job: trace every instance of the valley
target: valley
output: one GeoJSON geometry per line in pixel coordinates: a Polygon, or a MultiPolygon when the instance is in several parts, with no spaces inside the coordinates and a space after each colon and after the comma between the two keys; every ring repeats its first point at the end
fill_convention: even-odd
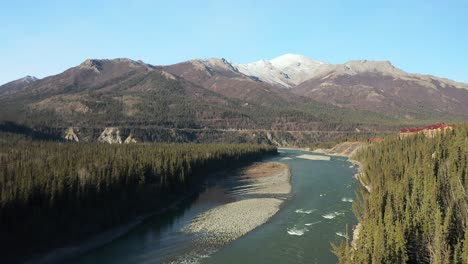
{"type": "MultiPolygon", "coordinates": [[[[437,77],[406,73],[388,62],[360,60],[335,65],[316,61],[300,55],[288,54],[273,59],[237,65],[224,59],[197,59],[171,65],[157,66],[128,59],[88,60],[59,74],[39,79],[29,76],[0,86],[0,188],[2,201],[0,209],[0,242],[4,263],[31,261],[41,263],[72,261],[76,263],[139,263],[146,261],[157,263],[221,263],[227,259],[249,263],[268,263],[273,259],[282,259],[285,263],[306,261],[352,263],[356,257],[364,261],[403,262],[417,258],[433,259],[441,257],[464,260],[463,241],[464,211],[456,216],[453,225],[444,224],[460,242],[446,241],[446,248],[435,247],[429,231],[425,231],[425,242],[432,251],[403,247],[401,241],[413,241],[413,234],[402,239],[402,232],[417,232],[409,222],[392,229],[389,220],[380,226],[372,222],[376,217],[365,207],[374,195],[387,196],[376,191],[376,177],[382,172],[401,175],[409,171],[394,171],[385,164],[400,164],[382,152],[380,158],[390,160],[381,166],[370,153],[383,150],[381,146],[412,148],[412,144],[428,144],[434,152],[451,138],[456,138],[460,148],[450,147],[460,155],[455,162],[462,186],[465,160],[464,121],[468,121],[468,85],[437,77]],[[385,253],[372,251],[364,241],[381,242],[368,234],[373,227],[391,231],[392,245],[382,245],[385,253]],[[273,164],[285,171],[268,173],[256,179],[255,167],[249,170],[250,177],[244,178],[234,171],[260,160],[259,168],[273,164]],[[352,175],[360,171],[357,180],[363,187],[356,198],[353,194],[356,183],[352,175]],[[252,258],[251,246],[258,242],[265,246],[252,258]],[[442,127],[441,122],[449,122],[449,130],[431,130],[442,127]],[[357,216],[360,232],[352,230],[357,216]],[[426,133],[432,139],[421,139],[426,133]],[[353,231],[356,238],[350,245],[353,231]],[[312,153],[296,149],[310,149],[312,153]]],[[[440,195],[448,201],[440,204],[440,219],[448,223],[449,203],[463,204],[463,199],[454,199],[440,195]]],[[[428,149],[421,157],[427,159],[428,149]]]]}
{"type": "Polygon", "coordinates": [[[174,1],[65,1],[46,0],[40,1],[3,1],[0,10],[0,234],[0,264],[436,264],[468,264],[468,51],[468,1],[309,1],[305,0],[275,1],[224,0],[174,1]]]}

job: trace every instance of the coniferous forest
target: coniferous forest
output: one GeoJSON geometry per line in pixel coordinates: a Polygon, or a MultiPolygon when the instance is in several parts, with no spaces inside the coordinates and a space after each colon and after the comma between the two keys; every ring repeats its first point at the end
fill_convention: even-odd
{"type": "Polygon", "coordinates": [[[370,192],[361,187],[359,198],[352,206],[361,225],[358,237],[352,244],[344,241],[333,249],[340,263],[454,263],[459,264],[468,263],[468,196],[468,125],[460,125],[445,135],[439,135],[434,138],[428,138],[422,135],[418,135],[403,139],[387,139],[358,153],[356,159],[363,163],[363,170],[360,176],[362,182],[370,187],[370,192]]]}
{"type": "Polygon", "coordinates": [[[3,263],[13,262],[48,249],[59,246],[65,246],[71,242],[79,241],[99,232],[129,221],[137,216],[156,211],[169,205],[182,196],[187,195],[199,184],[206,175],[242,164],[265,155],[276,153],[276,147],[268,146],[240,144],[236,145],[224,144],[144,144],[122,145],[92,144],[73,144],[35,141],[4,137],[0,142],[0,245],[3,263]]]}

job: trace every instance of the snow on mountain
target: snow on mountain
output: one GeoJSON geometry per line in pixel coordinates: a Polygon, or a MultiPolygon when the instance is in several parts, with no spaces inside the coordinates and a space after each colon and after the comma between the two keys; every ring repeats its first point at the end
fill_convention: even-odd
{"type": "Polygon", "coordinates": [[[238,71],[248,76],[254,77],[260,80],[271,84],[284,86],[290,88],[291,86],[290,82],[289,77],[286,73],[282,72],[281,69],[276,68],[272,65],[270,61],[263,60],[258,61],[246,64],[240,64],[234,65],[237,67],[238,71]]]}
{"type": "Polygon", "coordinates": [[[237,64],[233,65],[238,69],[238,71],[246,75],[258,78],[262,81],[272,84],[290,88],[309,79],[319,72],[326,68],[329,64],[311,59],[301,55],[291,54],[286,54],[271,60],[262,60],[245,64],[237,64]]]}
{"type": "Polygon", "coordinates": [[[39,79],[33,76],[29,76],[29,75],[19,80],[25,83],[29,83],[28,84],[33,82],[39,79]]]}
{"type": "Polygon", "coordinates": [[[384,75],[405,79],[411,78],[411,75],[395,67],[388,61],[351,60],[343,64],[330,64],[314,60],[304,56],[295,54],[286,54],[270,60],[262,60],[245,64],[234,64],[238,71],[244,74],[258,79],[265,82],[287,88],[291,88],[311,79],[320,78],[327,76],[355,75],[365,73],[378,73],[384,75]]]}
{"type": "Polygon", "coordinates": [[[230,63],[225,59],[223,58],[220,59],[216,58],[207,58],[209,59],[204,59],[199,61],[206,66],[206,67],[214,69],[222,69],[224,70],[237,72],[237,69],[230,63]]]}
{"type": "Polygon", "coordinates": [[[256,81],[261,81],[281,88],[292,89],[307,81],[312,81],[317,79],[322,80],[344,76],[354,76],[379,74],[385,76],[390,76],[396,79],[418,83],[419,85],[436,89],[435,80],[443,87],[454,86],[454,87],[467,89],[468,85],[452,81],[431,76],[423,75],[411,74],[397,68],[389,61],[353,60],[340,64],[331,64],[319,61],[300,55],[288,53],[270,60],[261,60],[244,64],[237,64],[229,62],[225,59],[214,58],[191,60],[190,63],[198,69],[205,71],[209,76],[215,72],[229,78],[240,78],[247,76],[256,81]]]}
{"type": "Polygon", "coordinates": [[[409,74],[395,67],[388,61],[380,61],[358,60],[352,60],[343,64],[329,65],[329,67],[323,70],[320,74],[327,74],[332,71],[334,75],[354,75],[362,73],[379,73],[385,75],[395,76],[402,77],[409,74]]]}
{"type": "Polygon", "coordinates": [[[326,68],[329,64],[320,61],[316,61],[307,57],[301,55],[291,54],[285,54],[270,61],[274,67],[281,69],[281,71],[287,74],[293,85],[296,85],[308,79],[316,74],[326,68]]]}

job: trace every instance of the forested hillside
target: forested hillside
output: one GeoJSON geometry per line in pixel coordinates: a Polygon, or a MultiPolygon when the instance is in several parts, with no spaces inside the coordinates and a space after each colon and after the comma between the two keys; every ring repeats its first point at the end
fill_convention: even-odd
{"type": "Polygon", "coordinates": [[[468,124],[458,126],[452,131],[434,138],[429,138],[419,135],[403,139],[389,139],[366,149],[357,154],[356,158],[364,164],[362,180],[372,188],[370,194],[362,188],[361,197],[354,205],[355,213],[361,225],[359,235],[353,249],[348,243],[344,242],[335,249],[340,263],[468,263],[468,233],[467,229],[468,219],[467,193],[468,183],[468,124]]]}
{"type": "Polygon", "coordinates": [[[31,255],[59,245],[64,247],[67,243],[78,241],[98,232],[129,221],[136,216],[162,208],[191,192],[194,188],[207,174],[233,167],[268,154],[276,154],[276,148],[262,145],[225,145],[208,144],[204,145],[182,144],[143,144],[127,145],[51,143],[21,140],[15,134],[0,141],[0,245],[3,263],[14,262],[31,255]]]}

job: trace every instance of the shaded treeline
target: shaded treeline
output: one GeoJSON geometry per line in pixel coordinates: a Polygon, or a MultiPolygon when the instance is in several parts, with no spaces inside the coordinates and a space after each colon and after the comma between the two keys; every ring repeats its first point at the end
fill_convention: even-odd
{"type": "Polygon", "coordinates": [[[468,232],[466,228],[468,219],[467,191],[468,187],[468,124],[458,126],[452,131],[434,138],[426,138],[422,134],[403,139],[387,139],[358,153],[356,158],[364,164],[361,180],[372,188],[370,193],[362,188],[359,199],[352,205],[361,225],[359,237],[355,243],[355,250],[346,241],[334,249],[341,263],[468,263],[468,232]]]}
{"type": "Polygon", "coordinates": [[[192,144],[146,144],[124,145],[90,144],[75,144],[17,141],[11,143],[7,140],[0,142],[0,245],[2,251],[2,262],[13,262],[57,246],[63,246],[71,242],[79,241],[99,232],[131,220],[135,217],[164,207],[187,193],[209,173],[240,165],[244,162],[258,158],[264,155],[276,153],[276,148],[270,146],[239,144],[241,145],[219,144],[196,145],[192,144]]]}
{"type": "Polygon", "coordinates": [[[57,133],[57,131],[48,127],[40,126],[33,128],[20,124],[14,122],[6,121],[0,121],[0,138],[3,139],[6,135],[10,134],[14,134],[20,137],[27,138],[35,140],[63,141],[63,139],[60,132],[57,133]]]}

